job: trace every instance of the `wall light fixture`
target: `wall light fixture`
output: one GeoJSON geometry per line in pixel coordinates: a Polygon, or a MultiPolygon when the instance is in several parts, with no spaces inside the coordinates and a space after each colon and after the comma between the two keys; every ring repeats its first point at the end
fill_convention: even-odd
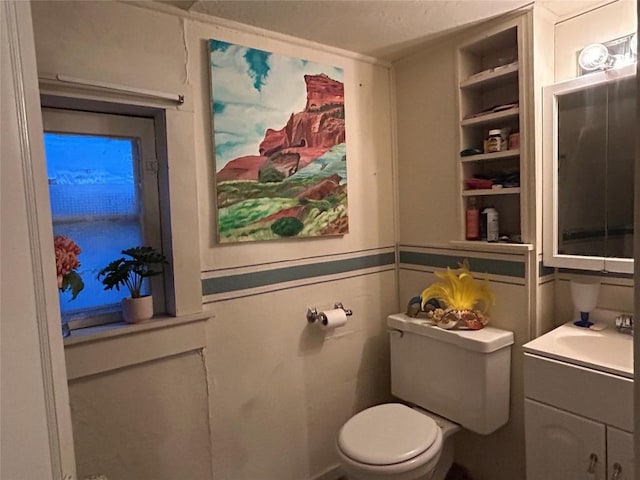
{"type": "Polygon", "coordinates": [[[605,43],[597,43],[589,44],[581,50],[578,56],[578,63],[581,75],[587,74],[596,71],[604,70],[612,68],[616,68],[635,63],[637,60],[637,32],[605,43]]]}

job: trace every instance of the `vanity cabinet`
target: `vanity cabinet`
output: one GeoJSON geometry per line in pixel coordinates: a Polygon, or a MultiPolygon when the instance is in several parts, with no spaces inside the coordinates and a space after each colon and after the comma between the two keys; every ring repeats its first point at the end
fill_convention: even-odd
{"type": "Polygon", "coordinates": [[[523,15],[471,39],[457,48],[457,60],[459,128],[457,157],[459,161],[459,189],[461,198],[460,227],[460,240],[465,242],[466,234],[465,213],[473,197],[480,211],[489,206],[495,207],[499,214],[499,233],[517,241],[526,240],[523,230],[525,218],[523,197],[524,148],[528,134],[523,109],[525,85],[523,76],[524,49],[522,43],[524,36],[523,30],[527,17],[523,15]],[[487,151],[484,145],[490,130],[501,129],[504,139],[496,151],[487,151]]]}
{"type": "MultiPolygon", "coordinates": [[[[526,466],[527,480],[565,480],[569,479],[602,480],[634,480],[633,430],[633,379],[563,362],[556,359],[524,353],[526,466]]],[[[541,347],[535,340],[524,346],[525,351],[541,347]]]]}
{"type": "Polygon", "coordinates": [[[633,438],[632,434],[533,400],[527,399],[525,406],[527,468],[527,480],[562,480],[583,478],[587,480],[634,480],[633,438]]]}
{"type": "Polygon", "coordinates": [[[607,427],[607,453],[608,479],[617,480],[634,480],[634,445],[633,434],[611,427],[607,427]]]}

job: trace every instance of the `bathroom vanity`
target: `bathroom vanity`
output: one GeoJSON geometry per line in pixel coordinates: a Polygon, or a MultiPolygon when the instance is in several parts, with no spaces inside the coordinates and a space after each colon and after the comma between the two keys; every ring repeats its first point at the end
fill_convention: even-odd
{"type": "Polygon", "coordinates": [[[525,415],[527,470],[527,480],[561,480],[582,478],[592,480],[634,480],[633,431],[633,336],[620,333],[612,325],[600,331],[576,327],[570,322],[524,345],[525,415]]]}

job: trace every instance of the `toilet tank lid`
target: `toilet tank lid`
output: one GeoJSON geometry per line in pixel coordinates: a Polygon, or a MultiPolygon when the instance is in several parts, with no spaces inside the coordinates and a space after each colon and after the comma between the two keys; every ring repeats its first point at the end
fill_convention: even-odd
{"type": "Polygon", "coordinates": [[[432,338],[436,339],[443,342],[454,344],[465,349],[482,353],[490,353],[512,345],[514,342],[513,332],[503,330],[488,326],[478,330],[446,330],[436,326],[432,321],[422,318],[413,318],[401,313],[388,316],[387,324],[389,328],[432,338]]]}

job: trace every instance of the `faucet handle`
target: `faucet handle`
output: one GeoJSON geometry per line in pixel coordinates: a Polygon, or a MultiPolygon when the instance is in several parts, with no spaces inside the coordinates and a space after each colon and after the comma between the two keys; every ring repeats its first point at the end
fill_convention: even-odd
{"type": "Polygon", "coordinates": [[[633,329],[633,316],[629,314],[622,314],[617,317],[616,316],[615,322],[616,328],[621,329],[633,329]]]}

